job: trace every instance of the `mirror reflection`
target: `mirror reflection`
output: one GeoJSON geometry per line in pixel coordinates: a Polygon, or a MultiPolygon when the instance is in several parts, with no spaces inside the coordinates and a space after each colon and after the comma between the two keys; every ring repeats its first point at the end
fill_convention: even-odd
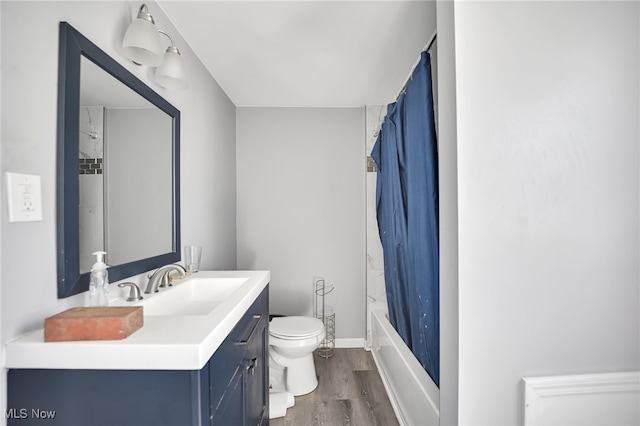
{"type": "Polygon", "coordinates": [[[171,251],[173,244],[172,171],[172,118],[89,60],[82,56],[81,67],[79,122],[79,239],[80,273],[89,272],[94,261],[93,251],[107,251],[106,263],[110,265],[118,265],[154,256],[171,251]]]}

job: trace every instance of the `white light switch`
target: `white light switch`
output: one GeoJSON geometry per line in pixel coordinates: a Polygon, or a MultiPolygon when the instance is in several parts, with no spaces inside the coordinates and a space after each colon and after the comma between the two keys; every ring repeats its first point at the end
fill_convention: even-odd
{"type": "Polygon", "coordinates": [[[42,217],[41,186],[41,180],[40,176],[14,173],[7,172],[8,199],[9,217],[9,222],[18,222],[41,221],[42,217]]]}

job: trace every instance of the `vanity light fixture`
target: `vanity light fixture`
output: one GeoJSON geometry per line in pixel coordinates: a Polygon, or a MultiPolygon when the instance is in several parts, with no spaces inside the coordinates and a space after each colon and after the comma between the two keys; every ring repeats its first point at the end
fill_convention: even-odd
{"type": "Polygon", "coordinates": [[[123,49],[126,56],[136,64],[157,67],[155,75],[157,83],[166,88],[173,89],[183,89],[187,87],[186,74],[180,53],[170,36],[166,33],[157,29],[153,18],[150,14],[146,4],[142,4],[138,12],[137,18],[130,23],[123,40],[123,49]],[[171,43],[164,54],[160,34],[167,36],[171,43]]]}
{"type": "Polygon", "coordinates": [[[156,28],[153,18],[149,13],[147,5],[143,3],[138,12],[137,18],[131,22],[125,34],[123,41],[123,48],[127,57],[137,64],[151,66],[159,66],[162,62],[162,46],[159,34],[156,28]]]}

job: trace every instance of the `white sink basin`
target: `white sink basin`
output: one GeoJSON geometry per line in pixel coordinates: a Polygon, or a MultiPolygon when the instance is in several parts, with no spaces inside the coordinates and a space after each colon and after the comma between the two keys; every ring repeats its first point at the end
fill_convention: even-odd
{"type": "Polygon", "coordinates": [[[125,339],[92,341],[54,342],[45,342],[43,327],[7,343],[4,353],[4,368],[51,369],[151,370],[201,370],[268,284],[270,279],[270,271],[210,271],[202,270],[190,277],[174,282],[174,286],[151,295],[143,294],[144,300],[134,303],[125,301],[129,292],[124,288],[120,297],[110,300],[110,306],[144,306],[144,326],[125,339]]]}
{"type": "Polygon", "coordinates": [[[207,315],[211,312],[246,282],[249,278],[239,277],[202,277],[194,276],[182,282],[177,282],[171,287],[153,295],[143,295],[146,297],[137,305],[144,306],[144,315],[159,316],[180,316],[207,315]]]}

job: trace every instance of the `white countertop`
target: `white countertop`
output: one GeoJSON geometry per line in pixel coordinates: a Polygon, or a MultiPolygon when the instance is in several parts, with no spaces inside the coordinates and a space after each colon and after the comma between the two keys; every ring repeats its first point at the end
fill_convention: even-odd
{"type": "MultiPolygon", "coordinates": [[[[81,369],[184,370],[198,370],[205,366],[209,359],[270,281],[270,271],[201,271],[192,276],[175,284],[176,287],[193,279],[204,278],[247,278],[246,282],[226,298],[224,302],[206,315],[176,315],[158,316],[144,315],[144,326],[125,339],[120,340],[98,341],[44,342],[44,328],[33,332],[8,343],[5,354],[5,368],[81,369]]],[[[128,306],[135,306],[141,303],[116,302],[111,305],[128,306]]],[[[147,298],[157,297],[157,295],[143,295],[147,298]]]]}

